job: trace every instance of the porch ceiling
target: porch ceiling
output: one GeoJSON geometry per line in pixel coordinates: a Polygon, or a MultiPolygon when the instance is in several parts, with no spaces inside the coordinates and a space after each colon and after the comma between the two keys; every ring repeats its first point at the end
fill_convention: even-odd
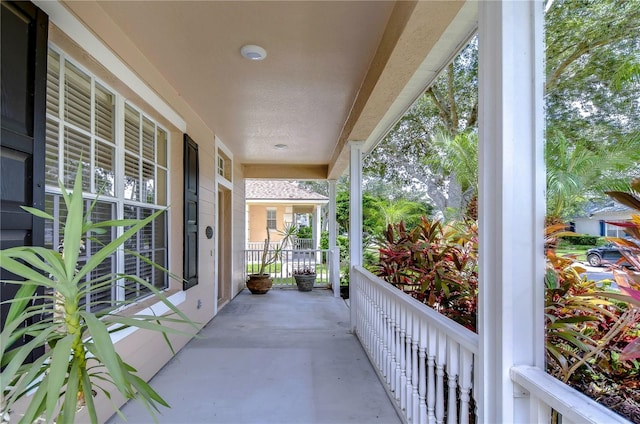
{"type": "MultiPolygon", "coordinates": [[[[347,140],[367,141],[371,145],[385,132],[451,58],[476,27],[475,2],[459,1],[200,1],[99,1],[101,17],[111,20],[136,46],[140,52],[234,154],[234,160],[244,165],[247,177],[330,177],[339,177],[348,163],[347,140]],[[256,44],[266,48],[267,56],[264,61],[250,61],[241,57],[240,48],[246,44],[256,44]],[[275,150],[275,144],[288,144],[288,150],[275,150]]],[[[66,2],[67,7],[85,22],[96,19],[95,8],[89,9],[80,2],[66,2]]],[[[101,25],[92,25],[94,32],[100,35],[101,25]]]]}

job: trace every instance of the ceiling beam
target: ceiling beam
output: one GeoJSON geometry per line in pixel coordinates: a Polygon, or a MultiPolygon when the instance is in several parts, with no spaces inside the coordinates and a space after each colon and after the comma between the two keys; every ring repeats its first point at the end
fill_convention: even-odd
{"type": "Polygon", "coordinates": [[[328,165],[303,165],[299,164],[295,165],[257,164],[242,164],[244,178],[278,180],[276,179],[297,180],[326,180],[328,177],[328,165]]]}

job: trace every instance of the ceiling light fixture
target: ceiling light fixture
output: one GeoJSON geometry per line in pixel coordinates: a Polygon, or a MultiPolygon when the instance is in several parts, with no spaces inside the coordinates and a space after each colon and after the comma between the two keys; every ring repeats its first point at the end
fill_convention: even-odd
{"type": "Polygon", "coordinates": [[[267,55],[267,53],[265,49],[259,46],[255,45],[244,45],[240,51],[242,56],[247,59],[257,61],[263,60],[267,55]]]}
{"type": "Polygon", "coordinates": [[[288,149],[288,145],[284,144],[278,144],[274,145],[274,148],[278,150],[284,150],[288,149]]]}

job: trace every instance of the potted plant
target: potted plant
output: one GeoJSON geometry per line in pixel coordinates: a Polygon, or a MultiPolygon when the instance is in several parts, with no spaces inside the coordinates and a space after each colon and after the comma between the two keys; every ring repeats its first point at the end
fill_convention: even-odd
{"type": "Polygon", "coordinates": [[[246,285],[252,294],[264,294],[268,292],[272,286],[273,282],[269,273],[266,272],[268,266],[282,260],[283,252],[296,234],[297,228],[294,224],[286,224],[282,231],[278,231],[283,237],[278,246],[271,250],[270,243],[270,231],[267,227],[267,235],[262,250],[260,265],[258,273],[252,273],[248,275],[248,279],[246,285]]]}
{"type": "Polygon", "coordinates": [[[302,268],[296,269],[293,272],[293,276],[296,282],[297,287],[299,291],[311,291],[313,288],[317,276],[314,268],[310,267],[306,267],[302,268]]]}
{"type": "MultiPolygon", "coordinates": [[[[2,397],[0,401],[0,418],[5,422],[13,413],[17,422],[32,423],[36,421],[66,423],[73,423],[79,409],[85,409],[91,423],[97,423],[98,419],[93,397],[99,390],[111,399],[110,390],[115,389],[127,399],[136,399],[142,402],[151,413],[160,406],[169,406],[118,354],[110,336],[131,326],[161,332],[173,352],[167,333],[188,334],[171,327],[175,324],[189,323],[197,331],[198,327],[168,300],[157,288],[135,275],[109,274],[100,276],[89,284],[84,283],[84,279],[99,267],[104,260],[115,252],[132,236],[154,220],[163,209],[143,220],[119,220],[97,223],[90,222],[91,209],[83,216],[82,170],[79,166],[72,193],[59,184],[68,213],[64,225],[64,237],[61,250],[34,246],[14,247],[0,251],[0,266],[18,277],[16,281],[2,281],[20,286],[15,297],[5,303],[11,304],[0,337],[0,357],[2,397]],[[120,313],[127,302],[116,302],[96,313],[91,312],[80,303],[89,290],[104,288],[120,280],[132,280],[146,287],[171,310],[171,315],[124,315],[120,313]],[[122,235],[101,248],[83,266],[77,261],[87,234],[99,234],[109,227],[124,227],[122,235]],[[16,403],[23,398],[27,401],[26,410],[12,411],[16,403]],[[45,286],[45,295],[39,295],[36,290],[38,286],[45,286]],[[33,353],[39,355],[30,364],[26,359],[33,353]]],[[[39,218],[55,219],[44,212],[30,207],[22,207],[39,218]]],[[[130,252],[159,269],[166,270],[134,252],[130,252]]]]}

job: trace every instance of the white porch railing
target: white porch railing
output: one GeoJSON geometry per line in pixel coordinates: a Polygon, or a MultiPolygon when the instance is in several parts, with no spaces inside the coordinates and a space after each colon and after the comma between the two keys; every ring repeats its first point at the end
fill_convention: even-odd
{"type": "MultiPolygon", "coordinates": [[[[247,242],[246,249],[249,250],[262,250],[264,246],[264,242],[247,242]]],[[[273,250],[274,249],[280,246],[280,242],[270,242],[269,245],[269,249],[273,250]]]]}
{"type": "MultiPolygon", "coordinates": [[[[476,407],[478,382],[476,373],[479,348],[478,335],[412,298],[360,266],[352,267],[350,282],[352,286],[351,308],[355,310],[355,329],[357,335],[405,421],[411,423],[469,423],[471,416],[477,413],[476,407]]],[[[551,376],[541,369],[529,366],[516,366],[511,369],[511,380],[522,389],[513,395],[525,403],[525,417],[515,416],[512,422],[551,423],[553,410],[558,413],[558,422],[564,424],[588,423],[592,424],[629,423],[626,419],[551,376]]],[[[475,416],[472,422],[480,422],[475,416]]]]}
{"type": "MultiPolygon", "coordinates": [[[[293,239],[293,250],[306,249],[314,249],[314,239],[298,238],[293,239]]],[[[261,250],[264,246],[264,242],[247,242],[246,247],[247,250],[261,250]]],[[[269,249],[274,249],[280,246],[280,241],[272,241],[269,245],[269,249]]]]}
{"type": "Polygon", "coordinates": [[[534,423],[551,423],[552,410],[556,410],[561,418],[558,422],[565,424],[589,423],[598,424],[605,423],[609,424],[622,423],[630,423],[629,421],[558,380],[539,368],[530,366],[516,366],[511,369],[511,379],[517,384],[524,389],[523,395],[528,396],[529,422],[534,423]]]}
{"type": "Polygon", "coordinates": [[[293,241],[294,247],[294,249],[313,249],[315,248],[313,239],[309,239],[297,238],[293,241]]]}
{"type": "Polygon", "coordinates": [[[361,267],[353,267],[349,280],[352,286],[351,307],[356,309],[356,333],[395,402],[397,408],[407,422],[416,423],[444,423],[469,423],[471,414],[475,416],[474,363],[479,347],[479,338],[476,334],[405,294],[361,267]]]}
{"type": "MultiPolygon", "coordinates": [[[[317,275],[314,287],[318,287],[322,288],[331,286],[331,274],[332,256],[329,249],[303,249],[299,250],[281,250],[281,260],[268,265],[265,272],[271,275],[273,283],[273,287],[297,287],[293,275],[293,271],[297,269],[302,269],[309,268],[314,269],[317,275]]],[[[245,266],[246,274],[256,273],[259,271],[261,258],[263,252],[261,250],[245,250],[245,266]]]]}

